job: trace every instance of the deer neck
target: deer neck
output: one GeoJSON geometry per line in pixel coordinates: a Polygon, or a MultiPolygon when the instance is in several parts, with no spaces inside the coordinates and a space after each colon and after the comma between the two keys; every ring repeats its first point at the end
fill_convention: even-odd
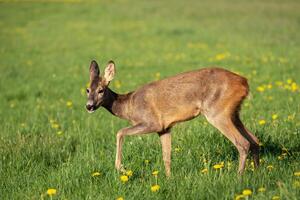
{"type": "Polygon", "coordinates": [[[116,116],[124,119],[128,119],[128,115],[127,110],[128,104],[130,97],[131,93],[125,94],[118,94],[111,90],[112,89],[107,88],[106,92],[107,92],[106,98],[104,101],[102,106],[105,108],[111,113],[116,116]]]}

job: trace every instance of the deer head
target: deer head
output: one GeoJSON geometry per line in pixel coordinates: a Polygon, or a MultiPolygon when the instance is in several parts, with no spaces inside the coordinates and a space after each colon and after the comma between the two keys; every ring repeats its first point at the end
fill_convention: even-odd
{"type": "Polygon", "coordinates": [[[90,65],[90,70],[89,68],[90,74],[90,82],[89,86],[86,91],[87,93],[88,100],[86,104],[86,108],[89,113],[93,112],[101,106],[107,98],[107,89],[110,82],[114,77],[115,73],[115,65],[113,61],[109,61],[106,68],[105,69],[104,74],[102,77],[100,74],[100,70],[98,65],[96,61],[94,60],[93,60],[90,65]]]}

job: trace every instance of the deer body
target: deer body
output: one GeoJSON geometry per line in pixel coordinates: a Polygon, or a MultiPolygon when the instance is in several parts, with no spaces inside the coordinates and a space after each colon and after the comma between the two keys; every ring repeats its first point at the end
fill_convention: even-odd
{"type": "MultiPolygon", "coordinates": [[[[102,105],[113,114],[121,118],[126,119],[131,122],[132,126],[120,130],[117,134],[117,148],[115,165],[117,169],[121,169],[122,149],[123,138],[127,135],[135,135],[156,132],[159,134],[161,140],[166,171],[166,175],[170,176],[171,150],[171,136],[170,131],[172,126],[179,122],[186,121],[194,118],[201,114],[205,116],[210,123],[218,129],[237,147],[240,157],[239,172],[242,173],[245,166],[245,161],[249,150],[253,151],[254,162],[257,167],[259,163],[259,150],[258,139],[248,130],[244,126],[239,118],[238,112],[243,99],[247,96],[249,88],[246,79],[229,71],[219,68],[207,68],[183,73],[161,80],[144,85],[135,91],[127,94],[121,95],[114,92],[107,87],[115,72],[114,63],[111,61],[105,71],[104,77],[98,79],[99,73],[94,76],[93,73],[99,71],[97,63],[93,61],[90,67],[90,77],[97,77],[96,80],[91,78],[91,83],[90,90],[95,91],[99,90],[103,91],[101,102],[97,104],[97,100],[93,99],[93,111],[102,105]]],[[[87,109],[91,108],[87,104],[87,109]]],[[[89,94],[89,97],[93,95],[89,94]]]]}

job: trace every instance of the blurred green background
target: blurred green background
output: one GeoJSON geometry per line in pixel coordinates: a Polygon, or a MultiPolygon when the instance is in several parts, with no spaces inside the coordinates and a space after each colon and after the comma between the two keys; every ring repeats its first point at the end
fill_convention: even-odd
{"type": "Polygon", "coordinates": [[[300,56],[300,2],[296,0],[274,0],[258,1],[235,0],[199,1],[82,1],[78,0],[64,1],[0,1],[0,173],[0,199],[116,199],[120,197],[125,199],[297,199],[300,195],[300,141],[299,99],[300,56]],[[91,59],[96,59],[103,70],[108,60],[115,60],[117,73],[110,87],[120,93],[129,92],[146,83],[185,71],[211,66],[220,66],[247,77],[251,88],[251,98],[244,103],[242,114],[243,121],[261,140],[262,166],[253,172],[250,156],[245,174],[241,180],[237,175],[237,152],[231,143],[226,139],[202,117],[176,126],[173,131],[172,179],[165,179],[159,139],[156,134],[125,138],[123,160],[125,167],[134,173],[125,184],[120,181],[121,174],[114,170],[115,140],[116,132],[129,124],[113,116],[102,108],[90,116],[85,110],[86,97],[85,89],[89,79],[88,69],[91,59]],[[213,166],[224,161],[224,167],[216,171],[213,166]],[[251,196],[241,195],[244,189],[252,190],[251,196]],[[159,191],[151,192],[151,185],[160,185],[159,191]],[[51,187],[57,192],[51,196],[46,193],[51,187]],[[157,178],[150,174],[156,170],[160,171],[157,178]]]}

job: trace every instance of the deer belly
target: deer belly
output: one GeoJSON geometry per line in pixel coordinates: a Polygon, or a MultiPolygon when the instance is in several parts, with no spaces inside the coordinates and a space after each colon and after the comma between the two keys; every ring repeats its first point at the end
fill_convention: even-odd
{"type": "Polygon", "coordinates": [[[198,116],[201,112],[200,108],[196,107],[188,107],[187,106],[180,108],[172,109],[164,113],[162,117],[163,119],[165,129],[166,128],[172,127],[174,125],[179,122],[187,121],[192,119],[198,116]]]}

